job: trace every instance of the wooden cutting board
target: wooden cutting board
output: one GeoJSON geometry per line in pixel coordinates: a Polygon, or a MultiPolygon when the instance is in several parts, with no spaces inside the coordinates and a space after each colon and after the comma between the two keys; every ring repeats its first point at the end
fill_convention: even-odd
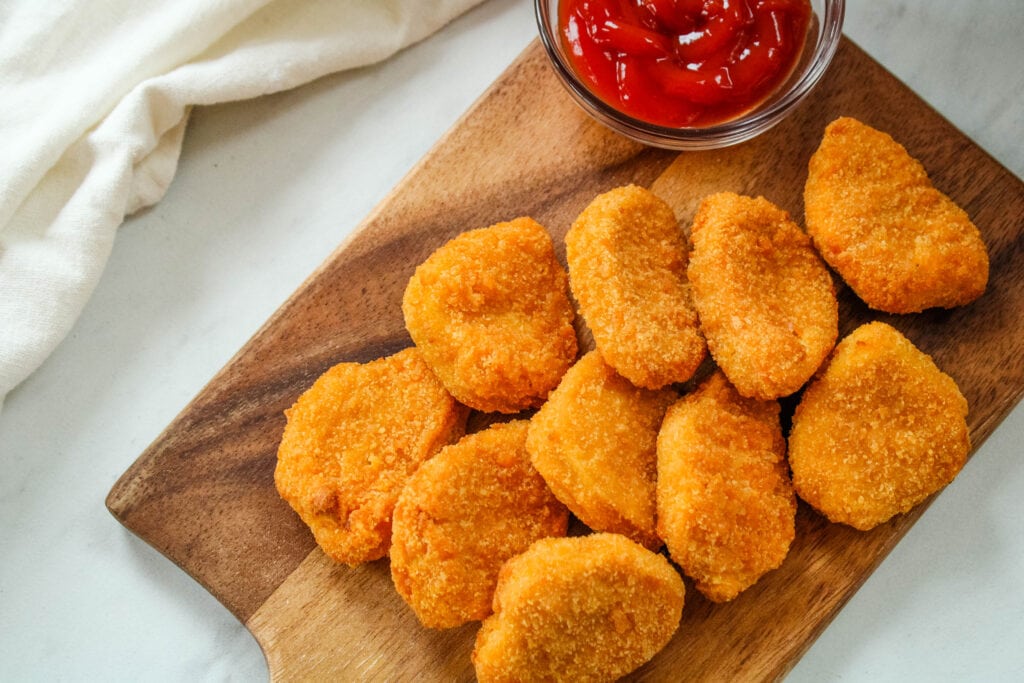
{"type": "MultiPolygon", "coordinates": [[[[975,303],[953,311],[904,316],[876,315],[841,286],[841,335],[870,319],[882,319],[900,329],[956,380],[970,403],[969,427],[975,447],[987,437],[1024,394],[1024,186],[846,38],[823,82],[791,118],[755,141],[721,151],[677,154],[633,144],[591,122],[568,98],[549,69],[539,43],[533,42],[479,101],[213,379],[117,482],[106,501],[110,511],[124,524],[199,581],[252,631],[264,650],[274,680],[473,680],[470,653],[477,625],[442,632],[423,629],[392,588],[387,559],[353,569],[327,561],[297,517],[276,495],[272,477],[284,411],[326,368],[340,361],[368,361],[410,345],[400,310],[401,294],[412,271],[430,252],[459,232],[525,214],[535,218],[550,229],[564,262],[562,239],[572,219],[597,193],[630,182],[652,187],[674,206],[681,221],[687,225],[701,196],[720,189],[765,196],[802,221],[802,190],[808,160],[829,120],[847,114],[890,133],[924,164],[936,185],[964,207],[980,228],[991,252],[991,279],[987,293],[975,303]]],[[[681,627],[670,645],[632,677],[638,680],[702,680],[775,679],[783,676],[925,509],[925,505],[867,533],[828,523],[801,504],[795,542],[786,563],[731,603],[714,606],[689,586],[681,627]]]]}

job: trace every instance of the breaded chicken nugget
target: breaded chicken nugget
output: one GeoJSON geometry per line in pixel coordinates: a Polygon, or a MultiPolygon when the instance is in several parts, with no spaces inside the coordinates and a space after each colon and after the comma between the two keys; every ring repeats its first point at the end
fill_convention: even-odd
{"type": "Polygon", "coordinates": [[[653,389],[688,380],[706,356],[706,347],[700,332],[686,277],[687,251],[685,237],[670,207],[648,190],[630,185],[601,194],[578,216],[565,238],[571,288],[583,315],[606,362],[637,386],[653,389]]]}
{"type": "Polygon", "coordinates": [[[531,419],[526,446],[534,465],[559,499],[584,523],[594,530],[620,533],[654,551],[662,545],[655,529],[656,438],[665,410],[679,396],[671,389],[653,390],[637,388],[605,363],[596,349],[582,357],[566,374],[549,399],[531,419]]]}
{"type": "Polygon", "coordinates": [[[442,246],[417,268],[405,290],[402,308],[407,329],[429,365],[456,399],[483,412],[512,413],[541,404],[577,356],[577,342],[573,325],[574,313],[568,297],[567,276],[555,256],[551,238],[542,226],[527,217],[464,233],[442,246]]]}
{"type": "Polygon", "coordinates": [[[494,598],[494,614],[486,619],[478,633],[472,659],[480,683],[542,681],[563,681],[575,683],[614,681],[644,664],[666,645],[678,627],[684,600],[684,582],[666,559],[617,534],[599,533],[591,536],[538,540],[526,552],[511,559],[501,570],[494,598]]]}
{"type": "Polygon", "coordinates": [[[968,405],[952,378],[938,369],[932,359],[896,330],[883,322],[872,322],[858,328],[839,343],[825,370],[805,390],[794,416],[789,439],[789,459],[797,495],[830,519],[865,531],[907,511],[952,481],[964,464],[971,446],[966,419],[968,405]]]}
{"type": "Polygon", "coordinates": [[[492,598],[499,570],[507,559],[527,549],[533,541],[549,536],[565,536],[569,512],[559,503],[530,463],[525,444],[528,422],[518,421],[493,425],[484,431],[466,436],[423,464],[407,483],[395,507],[391,553],[391,572],[396,589],[426,627],[447,628],[482,619],[491,613],[492,598]]]}
{"type": "Polygon", "coordinates": [[[712,357],[741,395],[761,399],[773,399],[794,393],[813,375],[835,344],[838,332],[838,306],[831,276],[806,235],[785,211],[763,198],[750,198],[731,193],[718,193],[704,199],[695,215],[691,235],[693,247],[688,273],[701,324],[712,357]]]}
{"type": "Polygon", "coordinates": [[[696,583],[696,588],[713,602],[729,601],[784,561],[795,534],[796,501],[784,458],[785,444],[780,427],[778,402],[742,398],[721,372],[716,372],[695,391],[669,407],[658,438],[658,474],[657,497],[658,529],[672,557],[696,583]]]}
{"type": "Polygon", "coordinates": [[[933,186],[922,165],[888,135],[851,118],[839,118],[827,127],[820,146],[811,158],[804,196],[807,229],[821,254],[869,307],[892,313],[914,313],[932,307],[950,308],[971,302],[983,293],[988,282],[989,262],[987,251],[977,228],[962,209],[933,186]]]}
{"type": "Polygon", "coordinates": [[[287,422],[278,450],[275,478],[276,489],[307,524],[322,550],[336,561],[354,565],[383,557],[389,549],[393,507],[408,477],[425,460],[462,435],[468,411],[451,397],[427,366],[416,349],[411,348],[366,364],[341,363],[327,370],[286,412],[287,422]]]}

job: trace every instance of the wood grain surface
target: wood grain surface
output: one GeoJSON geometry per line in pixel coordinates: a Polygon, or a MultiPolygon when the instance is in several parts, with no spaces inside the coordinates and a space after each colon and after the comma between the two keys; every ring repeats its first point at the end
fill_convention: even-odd
{"type": "MultiPolygon", "coordinates": [[[[720,151],[678,154],[632,144],[592,122],[564,94],[535,41],[477,103],[215,377],[116,483],[106,502],[115,517],[199,581],[252,631],[264,649],[274,680],[473,680],[470,656],[476,625],[441,632],[423,629],[392,588],[386,559],[354,569],[334,564],[317,551],[309,533],[274,490],[272,477],[285,408],[327,368],[340,361],[368,361],[410,345],[400,311],[401,292],[416,265],[456,233],[522,215],[530,215],[550,229],[564,263],[563,238],[573,218],[597,193],[630,182],[648,186],[671,203],[686,226],[702,196],[722,189],[767,197],[802,222],[802,189],[808,160],[829,120],[847,114],[890,133],[923,163],[936,185],[964,208],[980,228],[991,253],[991,279],[986,295],[966,308],[907,316],[878,315],[840,286],[841,335],[868,320],[881,319],[897,327],[953,376],[970,403],[969,428],[976,448],[1024,394],[1024,186],[846,38],[822,83],[792,117],[753,142],[720,151]]],[[[669,646],[630,678],[637,680],[770,680],[782,677],[926,508],[926,504],[867,533],[828,523],[801,503],[795,543],[785,563],[731,603],[714,606],[689,585],[681,628],[669,646]]]]}

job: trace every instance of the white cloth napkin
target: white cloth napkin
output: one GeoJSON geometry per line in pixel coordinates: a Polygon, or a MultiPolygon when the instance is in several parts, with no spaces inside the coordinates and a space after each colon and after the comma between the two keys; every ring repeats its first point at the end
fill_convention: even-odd
{"type": "Polygon", "coordinates": [[[44,361],[73,325],[96,284],[109,255],[116,230],[126,215],[159,201],[174,175],[190,107],[249,98],[295,87],[329,73],[378,61],[425,37],[481,0],[66,0],[6,0],[0,3],[0,400],[44,361]]]}

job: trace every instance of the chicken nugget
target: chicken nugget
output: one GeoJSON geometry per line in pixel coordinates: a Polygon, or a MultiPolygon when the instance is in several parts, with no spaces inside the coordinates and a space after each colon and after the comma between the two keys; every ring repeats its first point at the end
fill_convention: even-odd
{"type": "Polygon", "coordinates": [[[485,412],[513,413],[541,404],[577,356],[577,341],[573,326],[574,314],[568,295],[567,275],[555,256],[551,238],[542,226],[527,217],[463,233],[442,246],[417,268],[405,289],[402,306],[406,327],[424,358],[450,392],[462,403],[485,412]]]}
{"type": "Polygon", "coordinates": [[[669,407],[658,438],[658,473],[657,496],[658,529],[672,557],[695,582],[698,590],[715,603],[731,600],[766,573],[781,565],[795,536],[796,501],[784,458],[785,445],[779,421],[779,403],[741,397],[721,372],[716,372],[691,394],[669,407]]]}
{"type": "Polygon", "coordinates": [[[960,207],[934,187],[922,165],[889,135],[844,116],[829,124],[817,152],[810,159],[804,196],[807,229],[824,259],[832,266],[860,298],[871,308],[892,313],[911,313],[934,307],[952,308],[974,301],[986,289],[989,273],[988,252],[977,227],[960,207]]]}
{"type": "Polygon", "coordinates": [[[808,236],[792,221],[788,213],[763,198],[752,198],[730,193],[718,193],[704,199],[695,216],[691,233],[693,248],[688,274],[701,324],[712,357],[741,395],[766,400],[793,394],[813,375],[835,344],[838,333],[838,306],[832,279],[824,263],[816,253],[808,236]]]}
{"type": "Polygon", "coordinates": [[[449,628],[489,616],[498,572],[507,559],[527,549],[534,540],[549,536],[565,536],[569,514],[531,465],[525,447],[528,421],[495,424],[483,431],[469,435],[423,464],[407,483],[395,507],[391,553],[391,572],[395,587],[425,626],[433,628],[449,628]]]}
{"type": "Polygon", "coordinates": [[[909,510],[952,481],[964,465],[971,445],[966,420],[968,405],[953,379],[937,367],[931,358],[890,325],[874,321],[858,328],[840,342],[823,372],[807,387],[796,410],[789,438],[789,458],[795,489],[800,497],[831,520],[866,530],[909,510]]]}
{"type": "Polygon", "coordinates": [[[605,361],[637,386],[654,389],[689,380],[706,356],[707,350],[692,303],[686,272],[688,254],[685,237],[671,208],[662,200],[646,189],[631,185],[600,194],[577,218],[565,237],[571,289],[605,361]]]}
{"type": "Polygon", "coordinates": [[[647,662],[669,642],[679,625],[684,599],[684,583],[666,559],[617,534],[600,533],[587,536],[540,540],[502,567],[494,597],[494,614],[486,619],[478,633],[472,658],[479,682],[563,681],[581,683],[617,680],[647,662]]]}
{"type": "Polygon", "coordinates": [[[389,548],[393,507],[406,480],[419,465],[462,435],[469,410],[457,403],[436,378],[415,348],[364,364],[345,362],[328,369],[286,412],[287,421],[278,450],[274,479],[279,494],[298,514],[325,553],[338,562],[354,565],[384,557],[389,548]]]}
{"type": "Polygon", "coordinates": [[[665,410],[679,396],[671,389],[651,390],[636,387],[604,362],[599,351],[594,350],[582,357],[566,374],[549,399],[531,419],[526,446],[533,464],[558,498],[584,523],[594,530],[620,533],[652,550],[663,545],[655,529],[656,438],[665,410]]]}

